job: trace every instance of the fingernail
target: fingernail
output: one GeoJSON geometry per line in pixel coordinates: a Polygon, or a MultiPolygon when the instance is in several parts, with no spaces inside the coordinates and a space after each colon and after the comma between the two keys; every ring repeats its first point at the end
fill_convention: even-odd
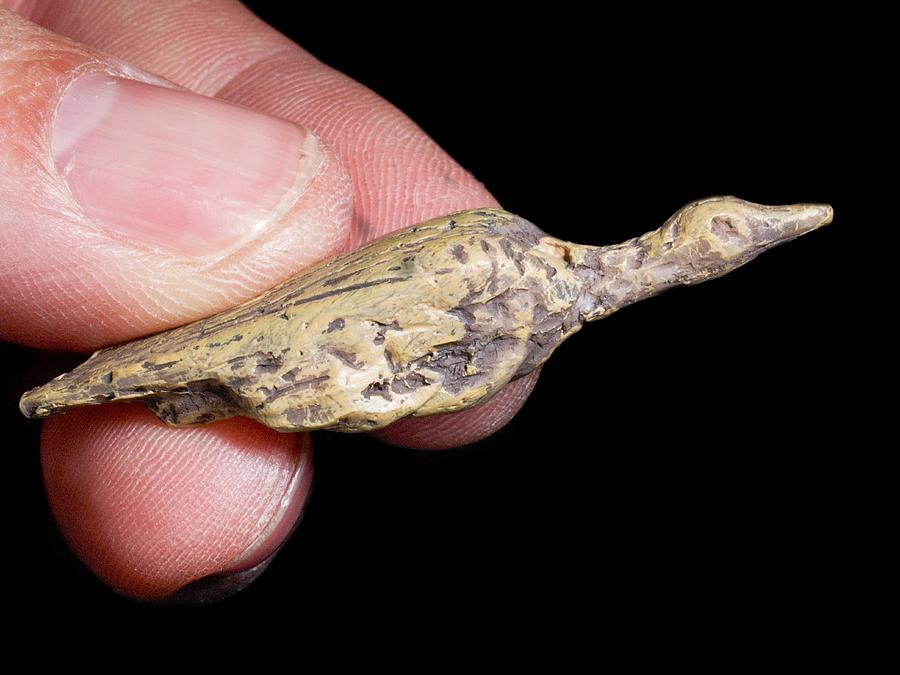
{"type": "Polygon", "coordinates": [[[53,123],[51,148],[56,167],[86,217],[111,234],[161,249],[193,256],[224,254],[257,237],[271,223],[288,210],[313,177],[322,159],[316,138],[302,127],[225,102],[182,91],[99,74],[87,74],[74,81],[64,93],[53,123]]]}
{"type": "Polygon", "coordinates": [[[184,586],[168,597],[147,603],[162,606],[189,607],[204,605],[222,601],[243,590],[252,583],[264,572],[275,557],[276,551],[269,558],[250,568],[240,572],[217,575],[212,575],[199,579],[184,586]]]}
{"type": "Polygon", "coordinates": [[[311,447],[308,437],[301,441],[304,445],[298,463],[285,491],[279,500],[272,518],[253,543],[219,572],[196,580],[182,587],[172,594],[153,603],[170,606],[194,606],[221,601],[244,589],[256,580],[269,566],[300,522],[310,491],[312,476],[311,447]]]}
{"type": "Polygon", "coordinates": [[[234,574],[256,567],[273,556],[290,536],[300,521],[310,492],[313,471],[312,462],[312,448],[308,435],[299,440],[302,449],[297,464],[284,492],[280,496],[271,516],[256,538],[245,550],[230,561],[222,570],[221,574],[234,574]]]}

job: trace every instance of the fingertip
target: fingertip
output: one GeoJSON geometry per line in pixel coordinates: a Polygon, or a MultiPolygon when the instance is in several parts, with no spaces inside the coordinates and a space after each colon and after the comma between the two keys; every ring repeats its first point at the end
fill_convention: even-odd
{"type": "Polygon", "coordinates": [[[539,376],[539,369],[508,384],[485,404],[456,413],[423,417],[407,417],[372,434],[390,444],[413,449],[430,450],[440,450],[463,446],[486,438],[504,426],[518,413],[536,384],[539,376]]]}
{"type": "Polygon", "coordinates": [[[0,19],[0,90],[22,94],[0,97],[5,141],[0,147],[0,276],[4,291],[0,299],[0,338],[44,349],[90,350],[186,323],[250,299],[307,266],[344,250],[351,234],[352,186],[338,154],[303,126],[252,109],[181,90],[163,80],[6,12],[0,19]]]}
{"type": "Polygon", "coordinates": [[[240,577],[242,572],[264,566],[288,535],[301,514],[311,483],[311,446],[307,434],[280,434],[240,418],[195,428],[179,429],[165,426],[139,405],[119,405],[80,409],[46,421],[42,437],[42,463],[50,505],[62,533],[74,552],[101,580],[121,594],[137,599],[160,601],[198,580],[230,575],[240,577]]]}

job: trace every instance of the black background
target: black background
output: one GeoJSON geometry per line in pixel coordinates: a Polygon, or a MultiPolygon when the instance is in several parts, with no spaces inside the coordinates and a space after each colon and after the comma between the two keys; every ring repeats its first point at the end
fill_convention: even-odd
{"type": "MultiPolygon", "coordinates": [[[[755,615],[781,630],[830,610],[837,591],[821,593],[852,536],[851,509],[859,478],[852,443],[843,441],[851,364],[845,342],[847,249],[856,207],[850,188],[860,130],[842,104],[851,93],[848,49],[827,25],[766,14],[701,22],[685,16],[590,17],[562,10],[497,18],[442,5],[436,17],[355,14],[344,8],[297,16],[254,2],[258,13],[326,62],[365,83],[406,112],[492,191],[503,205],[558,237],[591,244],[614,243],[656,227],[682,204],[700,197],[728,193],[759,202],[830,201],[836,210],[834,225],[770,253],[724,279],[642,303],[585,330],[558,350],[522,412],[503,431],[469,448],[427,454],[389,447],[364,436],[316,434],[316,480],[304,522],[266,574],[247,590],[218,606],[186,613],[232,617],[279,607],[326,626],[389,621],[401,633],[415,626],[491,635],[499,626],[568,633],[574,641],[593,634],[686,631],[724,639],[755,615]]],[[[13,437],[6,453],[6,482],[16,506],[9,514],[8,536],[17,543],[10,580],[33,608],[62,613],[89,606],[112,616],[184,616],[185,612],[145,607],[114,595],[81,569],[58,539],[42,494],[36,422],[21,419],[15,406],[21,391],[59,373],[64,361],[8,344],[0,352],[12,375],[2,378],[0,418],[13,437]]]]}

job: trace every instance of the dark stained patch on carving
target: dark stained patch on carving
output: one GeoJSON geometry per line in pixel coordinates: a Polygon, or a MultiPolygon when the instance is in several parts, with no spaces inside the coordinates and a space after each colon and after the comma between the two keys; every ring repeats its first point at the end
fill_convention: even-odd
{"type": "Polygon", "coordinates": [[[509,259],[513,261],[520,275],[524,276],[527,273],[523,263],[525,256],[521,251],[516,249],[508,238],[505,237],[500,240],[500,246],[505,256],[509,259]]]}
{"type": "Polygon", "coordinates": [[[155,364],[148,361],[146,361],[141,364],[141,368],[147,371],[158,371],[167,369],[172,367],[179,363],[180,359],[175,360],[159,364],[155,364]]]}
{"type": "Polygon", "coordinates": [[[507,290],[491,298],[482,304],[483,308],[494,317],[504,320],[512,314],[510,304],[515,304],[518,293],[513,289],[507,289],[507,290]]]}
{"type": "Polygon", "coordinates": [[[142,393],[150,391],[150,387],[140,384],[145,378],[138,374],[122,377],[116,383],[116,387],[121,396],[127,393],[142,393]]]}
{"type": "Polygon", "coordinates": [[[402,369],[396,364],[393,353],[389,349],[385,349],[384,352],[385,360],[387,361],[388,365],[392,372],[398,372],[402,369]]]}
{"type": "Polygon", "coordinates": [[[342,318],[337,318],[330,322],[324,332],[327,333],[331,333],[338,330],[342,330],[345,326],[345,320],[342,318]]]}
{"type": "Polygon", "coordinates": [[[328,421],[328,412],[322,405],[316,404],[310,404],[286,412],[285,416],[288,421],[298,426],[303,426],[308,424],[313,425],[328,421]]]}
{"type": "Polygon", "coordinates": [[[368,270],[364,267],[363,267],[346,273],[332,277],[327,278],[321,282],[321,286],[328,287],[334,286],[351,277],[356,276],[368,270]]]}
{"type": "Polygon", "coordinates": [[[574,303],[566,313],[559,312],[549,313],[543,305],[536,305],[535,310],[534,331],[527,341],[526,348],[526,353],[514,377],[520,377],[526,375],[546,360],[556,348],[560,344],[575,330],[579,329],[581,325],[581,319],[577,303],[574,303]]]}
{"type": "Polygon", "coordinates": [[[373,382],[360,392],[364,398],[369,399],[373,397],[381,397],[388,401],[392,399],[390,391],[390,385],[386,382],[373,382]]]}
{"type": "Polygon", "coordinates": [[[530,265],[543,269],[543,270],[548,281],[552,280],[557,274],[557,269],[539,257],[531,254],[527,254],[526,257],[530,265]]]}
{"type": "Polygon", "coordinates": [[[404,377],[398,377],[393,380],[391,384],[391,390],[396,394],[404,394],[424,386],[428,386],[429,382],[424,376],[416,372],[410,372],[404,377]]]}
{"type": "Polygon", "coordinates": [[[276,356],[270,352],[256,354],[256,365],[253,371],[258,374],[269,373],[275,372],[283,366],[283,358],[279,356],[276,356]]]}
{"type": "Polygon", "coordinates": [[[239,407],[235,405],[234,396],[230,391],[215,380],[202,380],[186,383],[179,392],[164,393],[145,399],[145,406],[164,421],[174,424],[188,424],[197,423],[197,417],[209,414],[213,416],[206,421],[226,418],[239,414],[239,407]]]}
{"type": "Polygon", "coordinates": [[[290,306],[297,306],[320,300],[349,292],[356,291],[384,284],[390,284],[403,282],[409,280],[411,276],[403,277],[392,277],[354,284],[330,291],[321,293],[305,298],[293,301],[290,306]]]}
{"type": "Polygon", "coordinates": [[[227,340],[220,342],[210,342],[205,345],[206,349],[215,349],[228,344],[240,341],[244,338],[242,334],[236,334],[231,337],[227,340]]]}
{"type": "Polygon", "coordinates": [[[435,353],[418,359],[414,362],[416,366],[437,371],[445,375],[443,385],[447,389],[456,381],[466,376],[466,366],[472,361],[472,354],[464,343],[452,343],[438,348],[435,353]]]}
{"type": "Polygon", "coordinates": [[[467,263],[469,258],[468,254],[465,249],[460,243],[451,247],[450,250],[451,255],[459,262],[463,264],[467,263]]]}
{"type": "Polygon", "coordinates": [[[377,345],[384,343],[385,339],[385,334],[389,331],[399,331],[403,329],[395,319],[389,324],[379,324],[379,328],[376,332],[376,336],[373,340],[373,343],[377,345]]]}
{"type": "Polygon", "coordinates": [[[476,319],[475,315],[465,306],[461,305],[461,306],[448,310],[447,313],[457,317],[468,327],[475,323],[476,319]]]}
{"type": "Polygon", "coordinates": [[[284,386],[268,387],[260,387],[256,390],[261,392],[265,398],[264,403],[255,407],[259,408],[275,400],[301,391],[320,388],[329,379],[329,375],[320,375],[318,376],[312,376],[298,380],[284,386]]]}
{"type": "Polygon", "coordinates": [[[362,368],[364,365],[358,362],[355,353],[336,347],[330,347],[325,350],[333,356],[352,369],[358,370],[362,368]]]}
{"type": "Polygon", "coordinates": [[[510,238],[524,248],[528,249],[536,245],[539,240],[544,236],[544,233],[531,223],[523,219],[516,217],[512,223],[505,221],[499,221],[496,226],[489,229],[495,234],[502,234],[506,237],[510,238]]]}

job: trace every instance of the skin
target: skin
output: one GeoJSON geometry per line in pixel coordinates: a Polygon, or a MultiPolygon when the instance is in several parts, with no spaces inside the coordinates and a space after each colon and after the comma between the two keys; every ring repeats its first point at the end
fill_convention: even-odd
{"type": "MultiPolygon", "coordinates": [[[[400,112],[372,92],[323,65],[233,2],[3,2],[0,17],[1,88],[33,94],[4,112],[2,134],[20,145],[3,156],[4,237],[18,237],[0,248],[0,272],[5,286],[0,327],[1,338],[39,348],[84,352],[186,323],[254,297],[310,262],[345,251],[399,227],[461,209],[497,205],[488,192],[400,112]],[[277,245],[236,252],[203,272],[189,295],[174,292],[182,274],[168,254],[134,257],[80,237],[78,219],[51,218],[31,195],[53,186],[58,177],[24,170],[26,160],[42,152],[54,102],[77,71],[88,64],[98,70],[158,82],[161,78],[194,92],[230,100],[307,126],[329,145],[333,153],[304,201],[270,232],[276,243],[304,242],[300,255],[279,258],[277,245]],[[22,222],[43,224],[19,236],[12,226],[22,222]],[[37,294],[36,281],[53,277],[55,286],[37,294]],[[315,230],[302,214],[317,212],[315,230]],[[203,18],[212,13],[219,18],[213,25],[203,18]]],[[[166,427],[138,404],[77,411],[44,425],[41,450],[48,496],[63,535],[89,568],[116,591],[145,601],[166,598],[197,579],[254,568],[281,544],[302,509],[308,489],[311,463],[307,436],[278,434],[241,418],[187,431],[166,427]]],[[[534,384],[535,375],[512,383],[486,405],[449,417],[404,421],[381,432],[391,442],[421,448],[444,448],[472,442],[495,431],[516,413],[534,384]]]]}

